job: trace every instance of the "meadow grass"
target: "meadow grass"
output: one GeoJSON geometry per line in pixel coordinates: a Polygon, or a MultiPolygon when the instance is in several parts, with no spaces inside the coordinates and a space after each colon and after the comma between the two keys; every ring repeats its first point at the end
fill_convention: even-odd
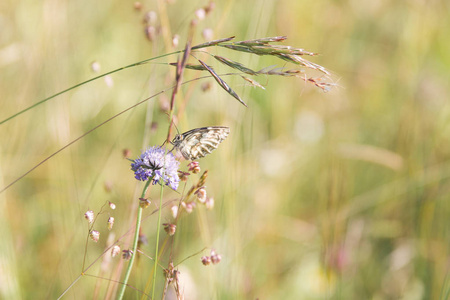
{"type": "Polygon", "coordinates": [[[377,2],[221,1],[203,18],[200,9],[209,3],[187,1],[143,3],[141,8],[123,2],[85,3],[20,1],[2,4],[2,21],[6,30],[0,41],[1,91],[0,124],[0,189],[21,178],[1,193],[0,299],[35,299],[62,298],[116,298],[129,260],[109,256],[114,243],[124,250],[132,248],[137,212],[144,183],[137,184],[126,157],[134,159],[150,145],[159,145],[176,133],[172,119],[181,132],[208,125],[230,126],[230,136],[211,154],[200,160],[201,173],[188,172],[187,162],[181,162],[181,170],[191,173],[175,192],[165,187],[160,206],[160,186],[151,184],[147,195],[152,204],[143,211],[137,251],[123,253],[135,257],[124,298],[173,298],[184,293],[186,299],[448,299],[449,289],[448,266],[450,235],[448,114],[450,43],[446,38],[450,30],[448,7],[444,1],[399,3],[377,2]],[[177,66],[188,39],[191,47],[206,42],[212,32],[214,40],[237,36],[221,45],[192,50],[185,69],[177,66]],[[234,42],[287,35],[290,39],[270,46],[234,42]],[[196,191],[203,186],[215,202],[212,211],[198,201],[196,191]],[[78,137],[83,137],[23,177],[24,173],[78,137]],[[11,116],[69,87],[76,87],[8,120],[11,116]],[[287,45],[306,49],[295,58],[286,56],[287,45]],[[97,217],[92,227],[83,215],[90,209],[97,217]],[[121,70],[79,86],[74,85],[117,69],[121,70]],[[158,234],[160,250],[155,272],[155,247],[158,234]],[[95,229],[100,235],[97,244],[87,236],[95,229]],[[107,220],[114,216],[114,227],[108,231],[107,220]],[[127,109],[124,113],[101,125],[106,120],[127,109]],[[184,71],[177,82],[176,69],[184,71]],[[180,214],[173,218],[174,205],[180,214]],[[135,63],[158,57],[149,63],[135,63]],[[218,264],[202,265],[217,259],[218,264]]]}

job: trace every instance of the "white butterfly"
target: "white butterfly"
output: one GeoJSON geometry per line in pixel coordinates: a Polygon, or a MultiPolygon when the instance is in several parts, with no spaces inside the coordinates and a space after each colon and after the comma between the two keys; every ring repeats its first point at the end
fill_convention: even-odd
{"type": "Polygon", "coordinates": [[[171,142],[177,150],[179,150],[185,159],[189,160],[193,160],[204,157],[205,155],[210,154],[213,150],[217,148],[220,143],[227,137],[231,130],[227,127],[221,126],[212,126],[210,127],[205,127],[193,129],[186,132],[182,134],[176,135],[171,142]]]}

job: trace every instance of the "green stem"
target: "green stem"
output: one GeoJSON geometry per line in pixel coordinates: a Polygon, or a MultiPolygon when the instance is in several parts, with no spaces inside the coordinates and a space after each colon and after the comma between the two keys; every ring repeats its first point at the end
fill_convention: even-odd
{"type": "Polygon", "coordinates": [[[179,53],[184,52],[184,50],[180,50],[178,51],[172,52],[148,59],[135,63],[122,67],[100,75],[80,83],[73,86],[55,94],[42,100],[41,100],[34,104],[1,121],[0,120],[0,125],[24,113],[29,110],[58,96],[78,87],[98,79],[125,69],[141,65],[154,60],[167,56],[173,55],[179,53]]]}
{"type": "MultiPolygon", "coordinates": [[[[163,190],[164,186],[165,185],[161,184],[160,196],[159,211],[158,215],[157,232],[156,242],[155,259],[153,275],[152,295],[152,299],[155,299],[154,295],[155,291],[156,279],[158,262],[159,250],[159,238],[161,223],[162,208],[163,190]]],[[[164,176],[164,172],[162,176],[163,178],[164,176]]]]}
{"type": "MultiPolygon", "coordinates": [[[[119,300],[123,298],[128,281],[134,261],[135,258],[137,254],[137,243],[138,245],[140,227],[142,215],[142,210],[143,210],[139,204],[138,208],[136,220],[136,226],[133,244],[132,247],[132,255],[127,268],[123,282],[123,284],[119,292],[118,297],[119,300]]],[[[153,175],[146,183],[141,195],[141,198],[144,198],[150,184],[153,179],[153,175]]]]}
{"type": "MultiPolygon", "coordinates": [[[[73,86],[57,93],[51,96],[39,101],[36,103],[24,109],[5,119],[0,121],[0,125],[1,125],[35,107],[71,90],[90,82],[106,76],[120,71],[129,68],[141,65],[152,61],[157,59],[176,54],[185,52],[185,49],[164,54],[159,56],[143,60],[111,71],[100,75],[80,83],[73,86]]],[[[191,50],[194,50],[218,45],[220,41],[220,43],[225,42],[232,39],[229,38],[225,39],[202,44],[192,47],[191,50]]]]}

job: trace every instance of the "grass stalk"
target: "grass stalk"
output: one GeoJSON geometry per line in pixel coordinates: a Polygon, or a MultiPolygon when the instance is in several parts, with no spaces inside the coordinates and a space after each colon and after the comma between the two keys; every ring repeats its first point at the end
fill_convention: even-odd
{"type": "MultiPolygon", "coordinates": [[[[132,248],[132,255],[127,268],[126,271],[123,283],[119,292],[118,297],[119,300],[123,298],[128,281],[133,266],[134,260],[137,254],[137,246],[139,238],[139,233],[142,216],[142,212],[143,208],[139,205],[138,208],[136,220],[136,225],[134,238],[132,248]]],[[[144,198],[150,184],[154,177],[150,177],[147,181],[141,195],[141,198],[144,198]]]]}
{"type": "MultiPolygon", "coordinates": [[[[156,281],[157,273],[157,269],[159,258],[159,239],[161,223],[162,207],[163,191],[164,185],[161,185],[160,196],[159,209],[158,214],[157,231],[156,235],[155,258],[153,274],[152,298],[153,300],[154,298],[156,281]]],[[[163,178],[164,176],[164,172],[162,176],[163,178]]]]}

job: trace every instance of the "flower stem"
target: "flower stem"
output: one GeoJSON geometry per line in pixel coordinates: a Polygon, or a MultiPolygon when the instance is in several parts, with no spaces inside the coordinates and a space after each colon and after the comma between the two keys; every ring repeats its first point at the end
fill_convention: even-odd
{"type": "MultiPolygon", "coordinates": [[[[140,227],[142,215],[142,210],[143,210],[139,204],[138,208],[136,220],[136,225],[134,238],[132,248],[132,255],[127,268],[123,282],[123,284],[119,292],[118,297],[119,300],[123,298],[128,281],[134,261],[135,258],[137,254],[137,243],[138,245],[140,227]]],[[[153,175],[146,183],[141,195],[141,198],[144,198],[150,184],[153,179],[153,175]]]]}
{"type": "Polygon", "coordinates": [[[152,295],[152,299],[155,299],[154,295],[155,291],[156,279],[158,262],[159,250],[159,238],[161,223],[162,206],[163,192],[163,185],[161,185],[160,196],[159,211],[158,216],[157,231],[156,244],[155,255],[155,259],[153,275],[152,295]]]}

